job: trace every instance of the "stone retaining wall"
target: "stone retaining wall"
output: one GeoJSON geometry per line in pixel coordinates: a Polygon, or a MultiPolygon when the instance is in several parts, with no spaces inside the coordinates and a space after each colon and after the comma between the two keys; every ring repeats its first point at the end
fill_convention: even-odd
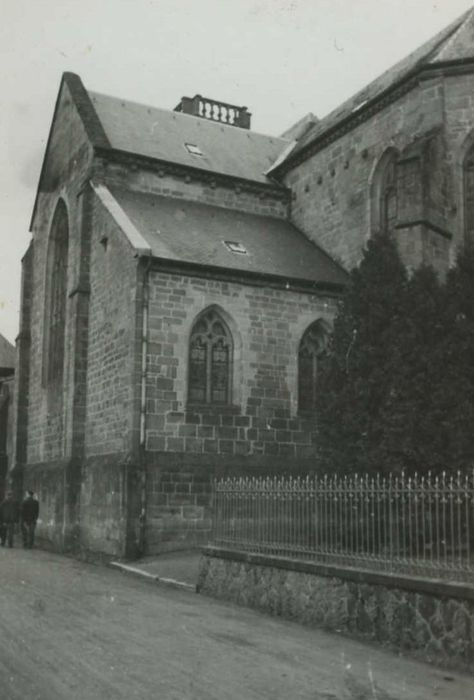
{"type": "Polygon", "coordinates": [[[413,653],[432,663],[474,671],[474,587],[434,581],[311,564],[255,555],[206,548],[201,563],[198,587],[199,592],[303,623],[351,635],[365,640],[380,642],[399,651],[413,653]]]}

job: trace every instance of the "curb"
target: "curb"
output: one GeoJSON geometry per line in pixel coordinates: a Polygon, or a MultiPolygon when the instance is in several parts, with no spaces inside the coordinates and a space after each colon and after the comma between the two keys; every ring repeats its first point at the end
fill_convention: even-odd
{"type": "Polygon", "coordinates": [[[191,592],[196,592],[196,586],[185,582],[166,577],[161,577],[136,567],[116,561],[110,561],[109,566],[120,570],[125,573],[142,578],[151,582],[191,592]]]}

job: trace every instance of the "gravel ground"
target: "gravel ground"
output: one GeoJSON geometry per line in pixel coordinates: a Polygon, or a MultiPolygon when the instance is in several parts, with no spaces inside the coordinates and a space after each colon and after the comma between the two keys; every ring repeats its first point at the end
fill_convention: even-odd
{"type": "Polygon", "coordinates": [[[447,672],[353,641],[206,598],[190,592],[161,587],[105,567],[95,566],[38,550],[0,549],[0,700],[156,700],[362,700],[429,700],[433,698],[471,700],[474,696],[474,678],[447,672]]]}

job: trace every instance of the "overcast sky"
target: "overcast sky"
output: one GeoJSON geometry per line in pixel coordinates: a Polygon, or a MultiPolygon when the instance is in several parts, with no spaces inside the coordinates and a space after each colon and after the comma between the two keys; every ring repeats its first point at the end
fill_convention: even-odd
{"type": "Polygon", "coordinates": [[[0,93],[1,97],[0,124],[0,332],[13,342],[18,331],[18,313],[20,293],[20,261],[30,238],[28,229],[39,174],[61,74],[66,71],[78,72],[87,88],[159,107],[172,109],[183,95],[200,94],[250,108],[253,130],[277,135],[309,111],[321,117],[469,8],[473,0],[269,0],[1,0],[0,49],[0,93]]]}

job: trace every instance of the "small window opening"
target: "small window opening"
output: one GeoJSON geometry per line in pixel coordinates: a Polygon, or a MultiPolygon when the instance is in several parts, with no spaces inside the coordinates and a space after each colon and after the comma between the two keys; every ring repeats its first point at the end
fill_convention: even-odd
{"type": "Polygon", "coordinates": [[[189,143],[184,144],[188,152],[193,155],[199,156],[203,156],[203,152],[201,150],[197,145],[189,143]]]}
{"type": "Polygon", "coordinates": [[[232,241],[223,241],[225,245],[231,252],[239,254],[247,254],[247,250],[246,249],[241,243],[232,241]]]}

